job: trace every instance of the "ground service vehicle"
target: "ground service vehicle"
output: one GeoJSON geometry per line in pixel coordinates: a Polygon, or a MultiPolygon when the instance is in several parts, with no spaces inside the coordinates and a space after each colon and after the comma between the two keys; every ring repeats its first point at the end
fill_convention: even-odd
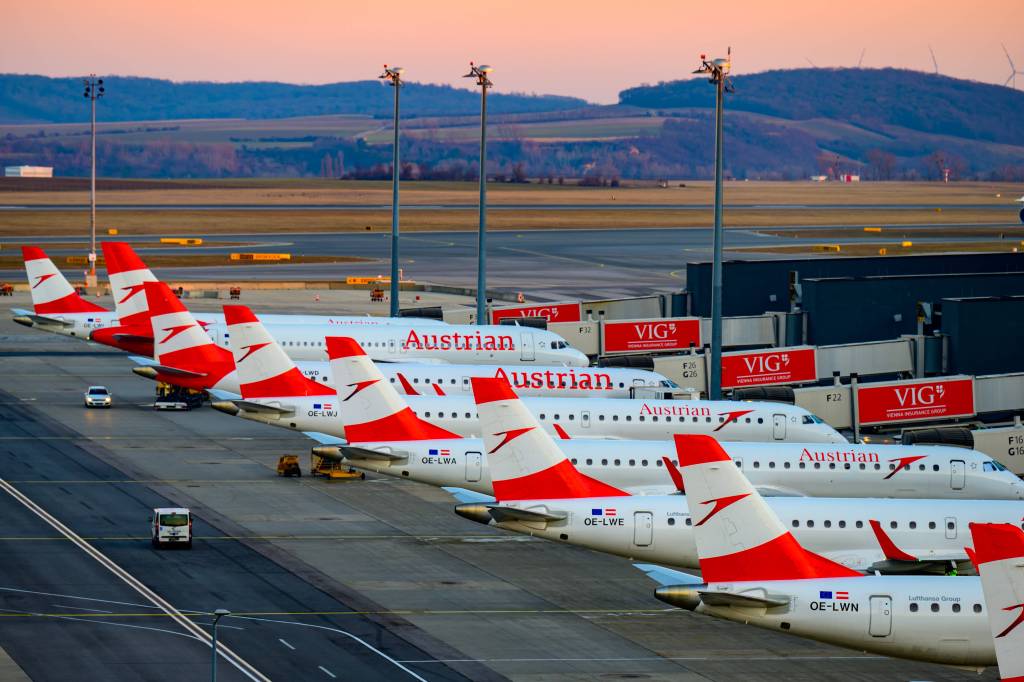
{"type": "Polygon", "coordinates": [[[151,523],[151,543],[154,548],[159,548],[168,545],[183,546],[187,548],[192,548],[192,518],[189,508],[154,508],[151,523]]]}

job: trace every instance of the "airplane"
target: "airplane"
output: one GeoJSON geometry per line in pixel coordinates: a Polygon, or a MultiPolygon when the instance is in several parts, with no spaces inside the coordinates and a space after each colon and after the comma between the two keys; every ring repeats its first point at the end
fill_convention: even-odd
{"type": "Polygon", "coordinates": [[[973,558],[978,570],[988,611],[990,631],[993,641],[1001,680],[1024,680],[1024,649],[1021,637],[1024,631],[1017,629],[1023,619],[1020,614],[1024,608],[1024,574],[1021,570],[1024,553],[1024,535],[1016,526],[1005,524],[970,524],[973,541],[973,558]]]}
{"type": "MultiPolygon", "coordinates": [[[[598,401],[589,399],[532,397],[524,399],[546,429],[571,437],[654,439],[666,439],[676,432],[720,433],[731,440],[818,442],[847,443],[843,437],[819,418],[799,407],[785,404],[730,401],[708,401],[607,399],[598,401]]],[[[215,402],[213,407],[229,414],[305,432],[315,432],[343,438],[347,435],[337,408],[325,409],[321,401],[305,396],[282,396],[251,398],[242,393],[246,406],[228,399],[215,402]],[[254,403],[261,403],[275,411],[246,409],[254,403]]],[[[473,399],[462,396],[408,396],[408,403],[417,415],[451,432],[464,436],[477,436],[480,432],[473,399]]],[[[326,340],[334,376],[336,359],[368,356],[354,337],[330,337],[326,340]]],[[[368,369],[373,366],[362,360],[356,360],[368,369]]],[[[380,381],[381,375],[373,369],[375,381],[380,381]]]]}
{"type": "MultiPolygon", "coordinates": [[[[463,502],[455,507],[456,513],[471,520],[525,534],[654,563],[693,568],[698,566],[692,518],[703,516],[703,509],[691,509],[686,494],[635,495],[578,471],[503,379],[473,378],[473,385],[493,479],[493,498],[481,499],[480,494],[445,488],[463,502]]],[[[962,544],[966,522],[1020,522],[1024,507],[1020,501],[917,499],[843,499],[819,497],[771,497],[766,503],[805,546],[855,570],[894,572],[944,571],[956,565],[971,566],[962,544]]],[[[666,478],[671,476],[680,489],[685,480],[666,456],[666,478]]],[[[677,454],[683,456],[677,436],[677,454]]]]}
{"type": "MultiPolygon", "coordinates": [[[[440,395],[467,393],[470,389],[470,377],[491,375],[510,378],[527,386],[522,392],[526,395],[612,397],[625,397],[640,389],[661,395],[671,392],[675,385],[658,373],[628,368],[580,368],[552,366],[451,365],[405,362],[401,363],[381,363],[380,368],[390,383],[405,394],[420,395],[418,388],[440,395]]],[[[226,304],[223,308],[230,348],[236,359],[250,357],[254,352],[257,359],[278,365],[275,375],[264,375],[265,380],[292,367],[321,387],[306,395],[334,395],[334,388],[327,361],[292,361],[275,342],[268,330],[247,306],[226,304]]],[[[241,394],[239,381],[252,383],[255,371],[263,363],[256,362],[238,366],[237,372],[225,376],[220,383],[224,391],[241,394]]],[[[132,370],[138,375],[153,379],[157,376],[153,360],[133,355],[132,359],[139,365],[132,370]]],[[[278,383],[277,392],[264,395],[290,395],[293,388],[278,383]]],[[[202,373],[203,367],[188,366],[179,368],[202,373]]],[[[121,340],[129,342],[130,336],[124,335],[121,340]]]]}
{"type": "MultiPolygon", "coordinates": [[[[694,512],[693,528],[701,570],[701,577],[649,564],[636,565],[660,585],[654,596],[668,604],[716,617],[852,649],[889,656],[958,666],[983,667],[997,663],[980,577],[974,576],[866,575],[803,547],[713,438],[703,435],[680,435],[682,474],[694,512]]],[[[1024,559],[1017,551],[1015,561],[1024,559]]]]}
{"type": "MultiPolygon", "coordinates": [[[[823,446],[819,443],[756,443],[730,442],[722,444],[763,495],[784,496],[988,499],[1024,499],[1024,482],[982,452],[945,446],[851,445],[823,446]]],[[[363,422],[364,402],[389,405],[392,413],[409,406],[382,374],[388,366],[373,363],[365,356],[354,356],[347,362],[339,361],[335,370],[343,387],[366,381],[378,381],[367,389],[348,397],[339,415],[348,440],[320,434],[307,433],[321,444],[315,452],[366,470],[440,486],[457,486],[488,495],[493,494],[489,461],[482,439],[455,435],[445,440],[415,440],[416,427],[390,421],[385,430],[363,422]]],[[[666,458],[677,465],[674,441],[601,440],[589,438],[558,441],[572,464],[585,474],[637,494],[670,493],[675,490],[662,465],[666,458]]]]}
{"type": "Polygon", "coordinates": [[[33,307],[31,311],[18,308],[12,309],[15,323],[63,335],[87,339],[93,329],[111,324],[117,317],[115,313],[82,298],[41,248],[32,246],[21,246],[33,307]]]}

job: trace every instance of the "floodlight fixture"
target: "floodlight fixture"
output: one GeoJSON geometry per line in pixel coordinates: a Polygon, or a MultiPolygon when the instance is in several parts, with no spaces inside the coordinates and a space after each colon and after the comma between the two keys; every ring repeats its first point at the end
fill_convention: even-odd
{"type": "Polygon", "coordinates": [[[464,78],[474,78],[481,89],[481,113],[479,179],[479,216],[478,239],[478,262],[476,312],[476,324],[482,325],[487,323],[486,294],[486,260],[487,256],[486,233],[487,201],[486,191],[487,171],[487,90],[494,86],[488,75],[494,71],[490,65],[477,65],[471,61],[469,73],[465,74],[464,78]]]}
{"type": "Polygon", "coordinates": [[[384,64],[384,72],[378,77],[386,80],[390,86],[394,87],[393,128],[392,191],[391,271],[390,280],[390,317],[400,317],[400,283],[401,271],[399,265],[399,224],[400,202],[400,174],[401,170],[399,141],[400,115],[400,90],[403,85],[402,76],[405,68],[384,64]]]}
{"type": "Polygon", "coordinates": [[[470,72],[463,77],[468,78],[475,78],[480,86],[485,89],[493,86],[493,83],[489,79],[489,74],[493,72],[493,67],[486,65],[476,65],[471,60],[470,65],[470,72]]]}

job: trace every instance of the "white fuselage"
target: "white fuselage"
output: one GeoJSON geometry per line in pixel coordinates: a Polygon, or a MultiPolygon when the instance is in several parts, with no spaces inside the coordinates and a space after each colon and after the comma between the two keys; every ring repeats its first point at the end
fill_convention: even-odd
{"type": "MultiPolygon", "coordinates": [[[[995,464],[985,453],[946,446],[844,445],[839,448],[813,443],[720,443],[761,494],[824,497],[860,497],[1024,500],[1024,481],[995,464]],[[856,463],[819,462],[830,453],[864,461],[856,463]],[[908,457],[922,458],[894,473],[895,462],[908,457]]],[[[453,486],[493,495],[488,457],[482,441],[476,438],[442,440],[362,443],[358,447],[401,455],[395,460],[349,458],[351,464],[370,471],[407,478],[437,486],[453,486]]],[[[664,456],[677,463],[675,447],[671,441],[600,440],[590,438],[557,441],[559,448],[579,471],[611,485],[637,493],[669,493],[675,488],[661,460],[664,456]]]]}
{"type": "MultiPolygon", "coordinates": [[[[546,330],[518,326],[432,325],[331,325],[276,324],[261,318],[270,333],[293,360],[326,360],[325,338],[329,336],[349,336],[357,340],[367,356],[376,361],[411,361],[458,364],[557,365],[584,367],[590,365],[587,356],[570,346],[560,336],[546,330]]],[[[207,325],[207,331],[218,345],[228,347],[227,328],[221,324],[207,325]]]]}
{"type": "Polygon", "coordinates": [[[707,590],[788,599],[787,605],[766,609],[699,605],[696,610],[718,617],[862,651],[889,656],[961,666],[986,666],[996,664],[996,659],[980,579],[973,576],[866,576],[861,578],[841,578],[722,583],[709,584],[707,590]]]}
{"type": "MultiPolygon", "coordinates": [[[[969,523],[1020,523],[1024,508],[1024,501],[980,500],[882,499],[775,497],[764,500],[802,546],[858,571],[902,569],[888,563],[868,522],[877,519],[896,546],[923,562],[969,562],[963,546],[970,543],[969,523]]],[[[491,524],[510,530],[650,563],[697,569],[699,564],[688,502],[686,495],[650,495],[594,498],[504,501],[499,506],[566,517],[555,521],[505,521],[491,524]]],[[[704,517],[706,510],[697,511],[697,519],[704,517]]]]}
{"type": "MultiPolygon", "coordinates": [[[[597,401],[590,399],[530,397],[522,400],[545,429],[557,434],[556,424],[572,437],[644,440],[670,440],[676,433],[701,433],[732,441],[847,443],[840,434],[802,408],[787,404],[725,401],[651,400],[611,399],[597,401]]],[[[344,438],[344,430],[339,410],[342,403],[329,397],[274,397],[254,399],[250,402],[269,404],[289,410],[289,414],[271,416],[264,413],[242,412],[240,416],[301,431],[314,431],[344,438]],[[316,408],[326,402],[332,405],[331,409],[316,408]]],[[[469,397],[407,396],[408,404],[420,418],[462,436],[480,436],[480,428],[475,402],[469,397]]]]}

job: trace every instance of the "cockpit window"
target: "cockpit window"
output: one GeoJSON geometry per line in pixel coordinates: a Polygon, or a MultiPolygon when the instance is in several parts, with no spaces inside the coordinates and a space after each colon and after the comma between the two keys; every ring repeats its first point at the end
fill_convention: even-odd
{"type": "Polygon", "coordinates": [[[679,388],[678,384],[673,381],[665,379],[659,382],[662,387],[673,388],[679,388]]]}
{"type": "Polygon", "coordinates": [[[1008,468],[1000,463],[993,460],[983,462],[983,471],[1008,471],[1008,468]]]}
{"type": "Polygon", "coordinates": [[[817,416],[812,414],[808,414],[802,416],[802,424],[825,424],[824,420],[817,416]]]}

